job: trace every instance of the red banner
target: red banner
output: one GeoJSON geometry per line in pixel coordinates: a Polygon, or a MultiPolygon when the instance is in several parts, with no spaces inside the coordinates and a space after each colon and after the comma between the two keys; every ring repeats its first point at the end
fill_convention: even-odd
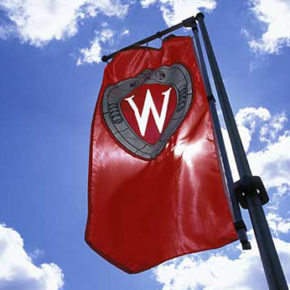
{"type": "Polygon", "coordinates": [[[237,239],[223,185],[223,178],[219,164],[208,103],[195,56],[191,37],[171,37],[164,41],[160,49],[148,48],[137,48],[118,53],[106,67],[102,85],[92,122],[89,173],[89,211],[86,232],[86,242],[100,255],[118,267],[129,273],[135,273],[143,271],[171,258],[186,254],[220,247],[237,239]]]}

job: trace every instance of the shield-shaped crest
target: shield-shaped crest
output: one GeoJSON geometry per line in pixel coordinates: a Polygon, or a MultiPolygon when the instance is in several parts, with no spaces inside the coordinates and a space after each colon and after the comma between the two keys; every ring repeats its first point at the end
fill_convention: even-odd
{"type": "Polygon", "coordinates": [[[135,156],[148,160],[153,159],[162,151],[168,140],[175,132],[187,114],[193,98],[193,88],[190,75],[187,69],[181,64],[174,64],[170,66],[163,66],[154,70],[147,69],[135,77],[121,81],[114,85],[107,87],[104,93],[102,106],[104,119],[108,127],[112,134],[122,146],[135,156]]]}

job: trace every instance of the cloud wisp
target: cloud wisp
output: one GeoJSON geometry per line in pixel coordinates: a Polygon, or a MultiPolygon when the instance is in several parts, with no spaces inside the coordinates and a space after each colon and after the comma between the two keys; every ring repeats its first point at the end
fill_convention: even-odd
{"type": "Polygon", "coordinates": [[[141,0],[141,4],[143,8],[147,8],[152,5],[157,5],[159,6],[163,16],[163,18],[167,25],[170,26],[176,24],[181,21],[196,14],[202,10],[205,10],[206,12],[210,12],[216,8],[217,2],[214,0],[194,0],[196,1],[188,0],[177,0],[179,1],[173,0],[141,0]]]}
{"type": "MultiPolygon", "coordinates": [[[[262,176],[264,182],[268,189],[275,187],[282,187],[286,185],[290,187],[290,183],[287,178],[290,167],[290,154],[288,149],[290,145],[290,132],[283,129],[287,122],[287,115],[283,112],[279,114],[271,114],[268,109],[261,107],[257,108],[251,107],[240,109],[236,115],[236,120],[237,124],[246,153],[247,152],[250,165],[254,174],[262,176]],[[261,149],[257,151],[251,148],[251,143],[255,137],[261,149]]],[[[233,172],[234,179],[238,180],[238,175],[227,131],[223,129],[224,138],[227,149],[230,162],[233,172]]]]}
{"type": "Polygon", "coordinates": [[[91,42],[89,48],[83,48],[79,50],[80,55],[77,61],[77,65],[82,65],[86,64],[99,63],[101,62],[101,58],[103,54],[114,51],[114,48],[121,38],[128,36],[131,32],[127,29],[123,29],[123,31],[119,33],[109,28],[105,22],[102,30],[95,32],[95,38],[91,42]],[[107,48],[104,48],[105,44],[107,48]]]}
{"type": "Polygon", "coordinates": [[[102,49],[101,45],[110,42],[110,40],[112,44],[113,40],[112,39],[116,32],[108,28],[106,28],[97,33],[96,31],[96,36],[92,42],[89,48],[84,48],[80,49],[80,54],[82,55],[78,58],[77,63],[77,65],[81,65],[85,63],[89,63],[89,64],[93,63],[97,63],[101,62],[102,53],[102,49]]]}
{"type": "Polygon", "coordinates": [[[281,52],[282,48],[286,46],[290,47],[290,2],[287,0],[250,0],[250,9],[253,13],[254,17],[260,22],[263,30],[264,31],[260,37],[256,38],[251,35],[247,30],[242,30],[248,35],[249,39],[249,45],[252,51],[256,53],[269,54],[277,54],[281,52]]]}
{"type": "MultiPolygon", "coordinates": [[[[0,224],[0,246],[1,250],[0,257],[0,289],[29,290],[60,290],[64,284],[64,277],[61,268],[57,265],[53,263],[44,263],[38,266],[33,263],[33,259],[27,253],[24,248],[24,244],[23,240],[18,232],[11,228],[9,228],[2,224],[0,224]]],[[[36,252],[32,254],[35,256],[36,252]]]]}

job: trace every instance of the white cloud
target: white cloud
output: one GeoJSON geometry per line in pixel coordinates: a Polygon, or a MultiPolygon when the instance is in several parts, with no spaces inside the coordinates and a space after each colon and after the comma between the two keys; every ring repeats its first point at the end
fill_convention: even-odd
{"type": "Polygon", "coordinates": [[[91,46],[88,48],[84,48],[80,50],[81,56],[77,61],[77,65],[81,65],[85,63],[97,63],[101,62],[102,53],[101,43],[106,43],[112,39],[115,33],[114,31],[108,28],[106,28],[99,32],[96,32],[96,36],[94,40],[91,42],[91,46]]]}
{"type": "Polygon", "coordinates": [[[0,39],[1,39],[5,40],[9,38],[10,35],[14,33],[14,31],[12,27],[8,25],[2,25],[4,26],[0,26],[0,39]]]}
{"type": "Polygon", "coordinates": [[[108,23],[106,22],[102,22],[101,25],[103,27],[108,27],[108,23]]]}
{"type": "Polygon", "coordinates": [[[289,174],[290,170],[290,150],[289,152],[290,144],[290,134],[286,131],[283,135],[279,136],[277,141],[268,145],[265,149],[257,152],[252,152],[248,154],[248,158],[253,172],[255,175],[259,175],[263,178],[265,185],[269,188],[274,187],[278,187],[286,185],[290,186],[289,174]]]}
{"type": "Polygon", "coordinates": [[[269,120],[271,117],[270,111],[265,108],[261,107],[257,108],[252,107],[248,107],[239,110],[235,117],[238,126],[248,126],[252,133],[255,129],[257,124],[257,119],[259,119],[265,121],[269,120]]]}
{"type": "MultiPolygon", "coordinates": [[[[290,193],[290,182],[289,178],[290,166],[290,153],[288,148],[290,148],[290,132],[284,129],[287,122],[287,118],[285,113],[276,114],[272,114],[265,108],[261,107],[257,108],[249,107],[240,110],[236,115],[236,120],[240,134],[252,171],[253,175],[257,175],[261,176],[266,188],[272,190],[272,196],[268,208],[272,210],[278,210],[281,201],[287,197],[290,193]],[[253,143],[253,138],[257,149],[257,145],[261,150],[252,150],[251,144],[253,143]]],[[[234,180],[238,180],[239,176],[230,142],[229,136],[226,130],[222,129],[224,139],[228,154],[234,180]]]]}
{"type": "MultiPolygon", "coordinates": [[[[249,150],[252,138],[252,135],[255,131],[257,127],[261,125],[261,122],[265,122],[270,120],[272,116],[269,111],[265,108],[261,107],[257,108],[252,107],[248,107],[239,110],[235,117],[238,128],[243,145],[246,153],[249,150]]],[[[228,154],[228,156],[232,170],[234,180],[238,180],[239,176],[235,162],[234,155],[232,150],[230,141],[228,133],[226,129],[222,129],[224,139],[228,154]]],[[[269,132],[272,127],[269,125],[269,132]]]]}
{"type": "Polygon", "coordinates": [[[259,39],[256,39],[248,35],[250,38],[249,44],[251,49],[256,52],[261,53],[266,53],[275,54],[279,53],[283,46],[290,46],[290,4],[289,0],[250,0],[251,10],[254,14],[257,19],[266,27],[265,31],[259,39]]]}
{"type": "MultiPolygon", "coordinates": [[[[289,175],[290,167],[290,151],[287,149],[290,148],[290,132],[283,129],[287,121],[286,113],[276,114],[272,115],[266,108],[260,107],[259,108],[249,107],[239,110],[235,117],[240,134],[245,150],[248,154],[248,158],[253,174],[261,176],[267,188],[276,188],[277,192],[274,198],[278,198],[288,193],[287,192],[290,187],[289,175]],[[266,143],[263,149],[256,151],[251,150],[251,144],[254,134],[258,134],[258,141],[261,141],[260,148],[266,143]]],[[[234,156],[232,151],[228,134],[226,130],[222,129],[230,163],[233,171],[234,180],[238,180],[238,174],[234,160],[234,156]]]]}
{"type": "Polygon", "coordinates": [[[285,234],[289,232],[290,230],[290,219],[288,218],[283,218],[277,214],[275,213],[271,213],[271,212],[267,214],[267,219],[269,226],[272,230],[276,236],[278,236],[280,232],[281,233],[285,234]]]}
{"type": "Polygon", "coordinates": [[[260,141],[264,142],[271,143],[276,140],[278,135],[284,127],[287,121],[288,121],[287,117],[285,113],[280,113],[282,114],[277,114],[273,116],[272,117],[270,122],[262,125],[260,129],[260,141]]]}
{"type": "Polygon", "coordinates": [[[62,270],[57,265],[53,263],[48,264],[46,263],[36,266],[33,262],[32,258],[25,252],[23,240],[18,232],[1,224],[0,225],[0,289],[29,290],[56,290],[61,289],[64,283],[62,270]]]}
{"type": "Polygon", "coordinates": [[[188,0],[141,0],[142,7],[146,8],[154,4],[158,4],[162,13],[164,19],[167,25],[170,26],[176,24],[181,21],[189,17],[194,16],[202,9],[210,13],[215,8],[217,4],[215,0],[194,0],[196,1],[188,0]]]}
{"type": "Polygon", "coordinates": [[[124,29],[121,34],[121,36],[125,36],[130,34],[130,33],[129,29],[124,29]]]}
{"type": "Polygon", "coordinates": [[[268,208],[271,210],[278,210],[279,208],[279,206],[282,200],[287,197],[290,193],[290,185],[288,184],[283,184],[274,188],[274,192],[272,196],[272,199],[270,199],[270,203],[268,204],[268,208]]]}
{"type": "MultiPolygon", "coordinates": [[[[238,245],[237,249],[239,254],[237,258],[230,258],[223,254],[213,254],[207,259],[202,259],[199,254],[176,259],[161,265],[154,270],[155,277],[162,286],[162,290],[183,290],[185,289],[192,290],[196,289],[211,290],[237,289],[235,290],[267,289],[267,286],[257,246],[253,238],[253,232],[250,235],[253,249],[250,251],[242,251],[238,245]]],[[[290,244],[276,237],[274,241],[284,269],[286,277],[290,280],[290,244]]]]}
{"type": "Polygon", "coordinates": [[[6,12],[12,24],[9,26],[3,26],[0,30],[0,34],[5,35],[14,33],[24,42],[37,46],[42,46],[53,40],[60,40],[71,37],[77,33],[78,29],[78,24],[83,18],[94,17],[99,13],[109,16],[123,17],[127,12],[128,8],[128,4],[122,4],[121,0],[45,0],[41,1],[35,0],[0,0],[0,8],[6,12]]]}

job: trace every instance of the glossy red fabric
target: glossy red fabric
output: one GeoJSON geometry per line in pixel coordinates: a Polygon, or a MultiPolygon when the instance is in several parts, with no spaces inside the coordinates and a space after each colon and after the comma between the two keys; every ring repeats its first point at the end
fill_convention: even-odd
{"type": "Polygon", "coordinates": [[[219,166],[209,109],[202,80],[194,54],[191,37],[174,37],[164,41],[161,49],[134,49],[121,52],[107,65],[92,124],[91,134],[89,176],[89,210],[85,237],[88,244],[98,253],[113,264],[129,273],[141,272],[171,258],[186,254],[220,247],[237,239],[231,215],[223,187],[222,173],[219,166]],[[102,113],[102,97],[107,86],[135,76],[146,69],[155,69],[164,65],[170,66],[175,63],[181,63],[190,71],[193,88],[193,100],[185,118],[159,155],[155,159],[147,160],[134,156],[118,143],[106,125],[102,113]]]}

